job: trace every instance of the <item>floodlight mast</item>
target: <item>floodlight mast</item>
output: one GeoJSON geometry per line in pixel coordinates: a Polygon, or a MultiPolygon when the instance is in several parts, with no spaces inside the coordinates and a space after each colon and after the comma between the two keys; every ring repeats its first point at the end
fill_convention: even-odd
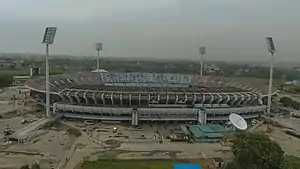
{"type": "Polygon", "coordinates": [[[45,30],[45,31],[42,43],[45,44],[46,44],[46,56],[45,60],[46,64],[46,116],[49,117],[50,115],[50,94],[49,77],[49,47],[52,43],[53,44],[57,28],[55,27],[47,27],[45,30]]]}
{"type": "Polygon", "coordinates": [[[102,51],[102,43],[96,43],[95,46],[95,48],[97,52],[97,72],[100,73],[100,51],[102,51]]]}
{"type": "Polygon", "coordinates": [[[201,55],[201,59],[200,64],[201,64],[200,73],[200,77],[204,76],[203,75],[203,68],[204,70],[203,65],[204,56],[206,53],[206,48],[204,47],[200,47],[199,50],[199,54],[201,55]]]}
{"type": "Polygon", "coordinates": [[[272,37],[267,37],[265,38],[268,46],[268,50],[271,55],[270,63],[270,67],[269,84],[268,91],[267,108],[267,114],[270,114],[271,110],[271,106],[272,102],[271,98],[272,94],[273,78],[274,61],[274,54],[276,50],[275,47],[274,42],[272,37]]]}

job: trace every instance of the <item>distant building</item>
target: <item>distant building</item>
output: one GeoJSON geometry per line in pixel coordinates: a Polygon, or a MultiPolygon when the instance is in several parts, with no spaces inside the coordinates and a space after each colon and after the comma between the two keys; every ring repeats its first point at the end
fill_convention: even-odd
{"type": "Polygon", "coordinates": [[[33,76],[39,76],[40,74],[40,68],[38,67],[31,67],[30,70],[30,74],[31,78],[33,76]]]}
{"type": "Polygon", "coordinates": [[[294,80],[290,81],[286,81],[285,84],[289,85],[294,84],[292,85],[296,85],[300,84],[300,81],[298,80],[294,80]]]}
{"type": "Polygon", "coordinates": [[[6,59],[1,59],[0,62],[0,69],[6,69],[15,68],[16,66],[15,60],[14,62],[13,60],[9,58],[4,58],[6,59]]]}

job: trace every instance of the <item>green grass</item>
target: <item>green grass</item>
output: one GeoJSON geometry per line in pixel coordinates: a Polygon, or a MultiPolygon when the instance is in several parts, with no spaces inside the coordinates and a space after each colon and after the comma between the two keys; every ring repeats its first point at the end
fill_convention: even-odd
{"type": "Polygon", "coordinates": [[[0,75],[9,75],[13,76],[24,75],[29,75],[29,71],[21,70],[1,70],[0,73],[0,75]]]}
{"type": "Polygon", "coordinates": [[[292,156],[287,156],[285,157],[287,165],[287,169],[299,169],[300,167],[300,157],[292,156]]]}
{"type": "Polygon", "coordinates": [[[102,160],[92,161],[88,161],[84,162],[82,168],[80,169],[171,169],[173,168],[173,164],[180,163],[184,162],[183,161],[175,160],[114,160],[108,160],[100,159],[102,160]]]}

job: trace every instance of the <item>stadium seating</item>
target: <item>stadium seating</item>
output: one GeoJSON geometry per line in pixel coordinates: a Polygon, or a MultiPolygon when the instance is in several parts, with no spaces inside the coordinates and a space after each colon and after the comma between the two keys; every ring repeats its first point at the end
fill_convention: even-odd
{"type": "MultiPolygon", "coordinates": [[[[222,91],[221,88],[227,88],[228,91],[231,87],[235,92],[237,88],[245,92],[245,90],[261,94],[262,95],[266,94],[268,90],[268,87],[260,82],[253,80],[243,81],[245,80],[238,80],[233,78],[229,78],[213,76],[205,76],[201,77],[196,75],[172,74],[146,73],[97,73],[83,72],[81,73],[53,75],[50,76],[50,87],[51,91],[56,93],[64,89],[87,85],[87,86],[96,85],[119,86],[129,86],[152,87],[187,87],[191,85],[200,89],[198,90],[206,91],[208,87],[213,92],[215,87],[220,91],[222,91]]],[[[26,84],[29,88],[34,89],[41,91],[45,90],[45,77],[38,77],[27,81],[26,84]]]]}
{"type": "MultiPolygon", "coordinates": [[[[256,81],[244,81],[233,78],[210,76],[205,76],[201,77],[192,75],[177,74],[141,73],[100,73],[83,72],[79,73],[55,75],[51,75],[49,81],[51,96],[50,94],[51,104],[61,104],[60,110],[66,115],[77,113],[77,118],[83,118],[82,114],[91,118],[125,118],[125,116],[120,115],[120,108],[128,110],[139,109],[140,113],[140,120],[149,120],[153,119],[158,120],[196,120],[198,116],[198,111],[202,109],[213,116],[208,116],[208,121],[216,120],[220,121],[228,119],[228,113],[236,112],[237,113],[260,112],[264,111],[265,106],[262,105],[262,97],[266,89],[263,84],[256,81]],[[105,113],[105,117],[98,116],[99,111],[105,113]],[[177,115],[186,111],[185,116],[177,115]],[[217,112],[221,112],[220,118],[217,112]],[[151,117],[145,117],[151,114],[151,117]],[[165,112],[164,116],[160,116],[165,112]]],[[[44,105],[45,103],[45,77],[38,77],[28,80],[25,84],[29,89],[37,94],[37,101],[44,105]]],[[[126,119],[130,120],[132,116],[127,113],[126,119]]]]}

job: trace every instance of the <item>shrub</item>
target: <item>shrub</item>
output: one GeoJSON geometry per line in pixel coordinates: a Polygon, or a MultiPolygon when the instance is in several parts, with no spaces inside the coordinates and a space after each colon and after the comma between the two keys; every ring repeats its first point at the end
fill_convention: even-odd
{"type": "Polygon", "coordinates": [[[30,169],[28,165],[22,165],[20,169],[30,169]]]}
{"type": "Polygon", "coordinates": [[[31,166],[31,169],[40,169],[40,168],[39,164],[35,163],[31,166]]]}
{"type": "Polygon", "coordinates": [[[73,136],[80,137],[81,135],[81,131],[75,128],[71,128],[71,127],[67,129],[67,133],[71,134],[69,135],[75,135],[73,136]]]}

